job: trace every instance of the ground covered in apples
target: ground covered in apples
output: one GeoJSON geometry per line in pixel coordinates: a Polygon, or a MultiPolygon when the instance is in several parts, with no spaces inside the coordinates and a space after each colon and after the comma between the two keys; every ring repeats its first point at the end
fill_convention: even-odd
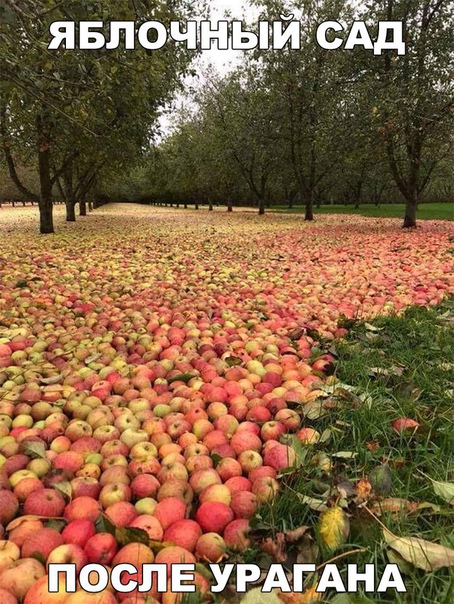
{"type": "MultiPolygon", "coordinates": [[[[265,570],[270,563],[314,562],[321,568],[328,560],[352,556],[357,561],[397,561],[409,576],[410,595],[376,601],[432,602],[448,595],[445,567],[454,566],[454,557],[443,520],[454,498],[446,456],[452,392],[447,376],[452,368],[452,307],[446,299],[454,293],[450,223],[429,220],[418,230],[403,231],[398,219],[321,216],[313,223],[303,223],[298,216],[175,210],[120,204],[104,207],[76,223],[64,223],[62,210],[57,207],[57,234],[43,237],[36,234],[36,208],[0,209],[0,545],[0,601],[4,604],[87,603],[85,592],[51,597],[47,590],[46,564],[72,561],[79,568],[90,562],[112,566],[120,563],[258,561],[265,570]],[[417,530],[404,520],[414,514],[417,530]],[[424,580],[428,597],[419,594],[424,580]]],[[[107,590],[96,604],[142,604],[148,600],[107,590]]],[[[309,576],[306,594],[292,594],[292,603],[322,601],[312,588],[318,576],[309,576]]],[[[209,589],[209,574],[199,565],[195,581],[202,595],[209,589]]],[[[177,601],[175,594],[158,594],[153,587],[147,597],[167,603],[177,601]]]]}

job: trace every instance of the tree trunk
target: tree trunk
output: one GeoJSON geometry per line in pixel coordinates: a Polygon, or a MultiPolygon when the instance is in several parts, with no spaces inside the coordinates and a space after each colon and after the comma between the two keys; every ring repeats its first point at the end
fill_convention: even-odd
{"type": "Polygon", "coordinates": [[[313,209],[313,195],[312,190],[307,197],[306,199],[305,206],[305,221],[312,221],[314,220],[313,209]]]}
{"type": "Polygon", "coordinates": [[[405,214],[404,219],[403,228],[416,228],[416,217],[417,205],[418,205],[416,200],[412,201],[407,200],[405,210],[405,214]]]}
{"type": "Polygon", "coordinates": [[[265,214],[265,210],[266,204],[264,199],[260,199],[259,202],[259,215],[263,215],[265,214]]]}
{"type": "Polygon", "coordinates": [[[66,221],[69,222],[75,222],[76,220],[75,207],[75,202],[72,200],[68,200],[66,203],[66,221]]]}
{"type": "Polygon", "coordinates": [[[227,203],[227,211],[229,212],[233,212],[233,203],[230,199],[227,203]]]}
{"type": "Polygon", "coordinates": [[[40,146],[38,157],[39,167],[39,173],[41,196],[39,205],[40,219],[40,233],[45,234],[54,233],[53,214],[52,191],[52,185],[50,173],[49,150],[46,143],[42,142],[40,146]]]}
{"type": "Polygon", "coordinates": [[[197,203],[195,203],[195,210],[199,210],[199,204],[197,203]]]}
{"type": "Polygon", "coordinates": [[[213,206],[212,202],[209,202],[209,211],[213,211],[213,206]]]}
{"type": "Polygon", "coordinates": [[[188,207],[187,203],[184,203],[184,209],[188,209],[188,207]]]}
{"type": "Polygon", "coordinates": [[[53,218],[53,206],[51,200],[50,203],[47,200],[46,202],[42,201],[39,205],[40,221],[40,234],[47,234],[54,233],[53,218]]]}
{"type": "Polygon", "coordinates": [[[91,201],[89,201],[88,204],[88,210],[89,212],[93,211],[93,205],[91,201]]]}
{"type": "Polygon", "coordinates": [[[85,200],[80,200],[79,203],[79,215],[82,216],[86,216],[87,214],[87,205],[85,200]]]}

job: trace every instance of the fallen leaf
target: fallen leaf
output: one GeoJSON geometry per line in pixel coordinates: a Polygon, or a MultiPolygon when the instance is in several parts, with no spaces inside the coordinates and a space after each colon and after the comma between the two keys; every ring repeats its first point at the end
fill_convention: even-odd
{"type": "Polygon", "coordinates": [[[445,501],[451,505],[454,505],[454,483],[437,481],[430,478],[434,489],[435,494],[445,501]]]}
{"type": "Polygon", "coordinates": [[[389,547],[396,551],[408,562],[420,569],[427,571],[432,571],[444,567],[450,567],[454,566],[454,549],[453,549],[415,537],[399,537],[395,535],[387,529],[383,528],[383,535],[385,540],[389,547]]]}
{"type": "Polygon", "coordinates": [[[349,534],[350,524],[346,513],[339,507],[334,507],[322,512],[318,522],[318,530],[321,538],[326,547],[332,552],[338,549],[341,545],[345,543],[349,534]]]}
{"type": "Polygon", "coordinates": [[[318,586],[316,585],[309,588],[303,593],[284,593],[280,591],[276,591],[280,600],[286,604],[313,604],[321,601],[325,594],[315,592],[318,586]]]}
{"type": "Polygon", "coordinates": [[[387,464],[383,464],[375,468],[370,472],[369,477],[370,484],[371,484],[374,491],[377,495],[384,496],[388,495],[392,489],[392,481],[391,472],[387,464]]]}
{"type": "Polygon", "coordinates": [[[386,499],[380,499],[374,502],[369,508],[375,515],[380,515],[387,512],[390,513],[399,513],[404,511],[409,512],[414,511],[414,504],[407,500],[402,498],[388,498],[386,499]]]}

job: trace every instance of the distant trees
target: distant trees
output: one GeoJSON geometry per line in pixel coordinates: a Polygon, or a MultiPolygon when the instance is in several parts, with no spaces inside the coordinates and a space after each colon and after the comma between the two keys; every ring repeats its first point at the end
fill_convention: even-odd
{"type": "Polygon", "coordinates": [[[41,233],[53,231],[51,194],[55,190],[65,200],[68,220],[75,220],[75,206],[78,202],[83,215],[88,194],[96,188],[113,197],[182,204],[225,204],[230,211],[235,203],[253,204],[261,214],[271,204],[304,205],[306,220],[313,220],[313,207],[322,203],[381,204],[391,199],[406,201],[404,227],[415,226],[418,203],[429,194],[439,199],[453,194],[454,59],[452,41],[454,2],[447,0],[380,0],[370,3],[355,3],[344,0],[252,0],[262,10],[262,18],[273,22],[294,12],[301,21],[301,50],[247,50],[239,67],[223,77],[210,70],[201,76],[199,89],[192,95],[172,134],[153,147],[152,141],[160,108],[172,95],[191,58],[183,45],[170,44],[158,52],[114,50],[84,51],[47,51],[47,33],[50,22],[58,19],[91,20],[120,14],[126,20],[182,18],[197,7],[189,0],[158,3],[147,0],[112,0],[91,2],[8,0],[2,11],[0,53],[1,90],[0,99],[0,141],[9,174],[21,192],[40,203],[41,233]],[[351,25],[355,19],[366,22],[374,40],[379,21],[403,21],[406,51],[404,56],[391,49],[378,56],[360,47],[348,50],[327,51],[315,42],[318,25],[328,19],[351,25]],[[39,177],[39,193],[30,190],[17,167],[35,162],[39,177]]]}
{"type": "Polygon", "coordinates": [[[201,199],[208,194],[226,202],[234,189],[242,202],[255,202],[262,213],[269,202],[305,205],[307,221],[313,219],[313,205],[333,201],[358,205],[364,201],[378,205],[392,197],[406,200],[404,227],[415,226],[417,205],[429,188],[451,191],[452,171],[454,72],[452,40],[453,2],[438,0],[382,0],[360,6],[360,12],[355,12],[349,2],[337,0],[257,0],[265,19],[276,20],[282,15],[298,12],[302,22],[301,50],[257,51],[245,53],[243,64],[232,73],[222,77],[211,74],[203,82],[202,90],[191,100],[199,108],[195,113],[183,115],[175,133],[159,147],[161,161],[170,161],[174,169],[167,171],[168,179],[149,180],[150,194],[201,199]],[[378,20],[403,21],[407,53],[399,57],[396,50],[386,50],[381,57],[363,49],[328,51],[316,44],[315,35],[318,24],[328,19],[351,24],[355,18],[366,22],[374,39],[378,20]]]}
{"type": "Polygon", "coordinates": [[[84,214],[84,202],[102,170],[115,168],[120,171],[135,165],[144,149],[149,146],[160,108],[170,97],[177,85],[179,77],[188,64],[189,56],[183,45],[172,45],[158,53],[150,53],[143,49],[127,52],[121,44],[116,50],[47,50],[49,25],[55,20],[92,21],[120,15],[125,20],[157,19],[165,23],[175,18],[184,18],[191,3],[180,0],[170,3],[118,0],[105,2],[75,3],[68,0],[56,2],[26,0],[22,2],[7,2],[1,13],[0,71],[1,77],[0,110],[0,143],[9,174],[21,193],[39,204],[41,233],[53,233],[52,193],[56,186],[67,204],[67,220],[75,220],[75,205],[78,201],[84,214]],[[34,193],[22,182],[17,165],[35,162],[39,177],[39,194],[34,193]]]}

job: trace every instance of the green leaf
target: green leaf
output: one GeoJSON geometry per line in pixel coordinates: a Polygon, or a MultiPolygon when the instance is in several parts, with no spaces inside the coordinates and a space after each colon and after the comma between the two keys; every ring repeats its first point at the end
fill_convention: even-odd
{"type": "Polygon", "coordinates": [[[96,531],[98,533],[109,533],[115,537],[117,527],[112,523],[108,517],[103,514],[101,514],[98,518],[95,523],[96,531]]]}
{"type": "Polygon", "coordinates": [[[168,384],[172,384],[173,382],[180,381],[187,383],[192,379],[196,377],[194,374],[187,373],[183,373],[172,377],[168,379],[168,384]]]}
{"type": "Polygon", "coordinates": [[[300,468],[303,464],[308,454],[308,449],[304,447],[299,440],[296,435],[291,435],[291,446],[294,451],[296,455],[296,466],[300,468]]]}
{"type": "Polygon", "coordinates": [[[20,448],[22,453],[33,459],[46,459],[46,453],[45,446],[43,443],[33,442],[26,442],[22,444],[20,448]]]}
{"type": "Polygon", "coordinates": [[[233,367],[241,365],[243,361],[242,360],[241,358],[232,356],[230,357],[228,357],[225,362],[226,362],[229,367],[233,367]]]}
{"type": "Polygon", "coordinates": [[[34,552],[31,557],[35,559],[39,562],[45,567],[46,565],[46,558],[39,552],[34,552]]]}
{"type": "Polygon", "coordinates": [[[392,488],[392,479],[391,472],[388,465],[384,464],[377,467],[372,470],[369,476],[369,480],[373,488],[374,492],[378,495],[383,496],[387,496],[391,492],[392,488]]]}
{"type": "Polygon", "coordinates": [[[45,523],[46,528],[51,528],[56,530],[60,533],[67,524],[66,520],[54,519],[50,519],[49,521],[45,523]]]}
{"type": "Polygon", "coordinates": [[[140,543],[148,546],[150,541],[149,537],[147,532],[139,528],[127,527],[116,527],[114,536],[117,542],[120,546],[124,546],[133,543],[140,543]]]}
{"type": "Polygon", "coordinates": [[[72,491],[71,484],[67,481],[63,481],[58,483],[57,483],[52,487],[56,490],[62,494],[67,500],[71,500],[72,496],[72,491]]]}
{"type": "Polygon", "coordinates": [[[430,478],[434,489],[435,494],[445,501],[451,505],[454,505],[454,483],[437,481],[430,478]]]}

